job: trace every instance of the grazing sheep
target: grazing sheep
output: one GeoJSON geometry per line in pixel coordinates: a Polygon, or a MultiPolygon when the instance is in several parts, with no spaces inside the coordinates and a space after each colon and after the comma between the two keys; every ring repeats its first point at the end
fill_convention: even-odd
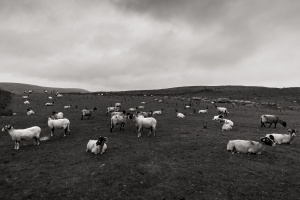
{"type": "Polygon", "coordinates": [[[120,125],[120,131],[123,127],[123,131],[126,123],[126,121],[128,117],[127,115],[115,115],[111,117],[110,127],[110,131],[111,133],[115,125],[120,125]]]}
{"type": "Polygon", "coordinates": [[[47,103],[44,105],[49,106],[53,106],[54,102],[54,101],[51,103],[47,103]]]}
{"type": "Polygon", "coordinates": [[[259,142],[255,141],[245,140],[230,140],[227,145],[227,150],[231,152],[232,154],[237,153],[259,154],[264,150],[266,145],[273,146],[277,145],[275,144],[273,140],[267,137],[262,137],[259,142]]]}
{"type": "Polygon", "coordinates": [[[31,127],[32,128],[22,129],[14,129],[11,125],[7,125],[1,129],[3,130],[1,131],[8,131],[8,132],[11,136],[14,141],[15,141],[15,145],[14,149],[19,149],[19,145],[21,140],[29,140],[33,138],[35,139],[34,144],[35,145],[39,145],[40,143],[40,138],[41,128],[37,126],[31,127]]]}
{"type": "Polygon", "coordinates": [[[206,109],[207,110],[199,110],[198,113],[208,113],[208,105],[206,109]]]}
{"type": "Polygon", "coordinates": [[[52,116],[54,119],[63,119],[63,113],[62,112],[58,112],[58,113],[55,111],[53,111],[52,116]]]}
{"type": "Polygon", "coordinates": [[[279,117],[275,115],[262,115],[261,118],[261,127],[266,127],[265,124],[265,123],[269,123],[270,124],[269,129],[273,123],[275,124],[275,128],[276,128],[276,124],[279,123],[283,126],[286,127],[287,124],[285,124],[287,123],[279,119],[279,117]]]}
{"type": "Polygon", "coordinates": [[[153,138],[156,134],[156,130],[157,122],[155,118],[151,117],[145,118],[137,116],[133,114],[134,115],[130,115],[130,116],[136,124],[135,124],[137,128],[138,137],[142,136],[141,135],[141,130],[144,128],[150,128],[150,131],[148,135],[149,137],[152,132],[153,134],[153,138]]]}
{"type": "Polygon", "coordinates": [[[181,113],[180,114],[176,108],[175,111],[177,114],[177,118],[184,118],[185,116],[185,115],[181,113]]]}
{"type": "Polygon", "coordinates": [[[224,114],[224,116],[227,116],[228,112],[229,113],[225,107],[218,107],[215,103],[214,105],[217,109],[218,110],[218,114],[224,114]]]}
{"type": "Polygon", "coordinates": [[[82,112],[81,119],[82,120],[84,116],[88,116],[88,118],[89,120],[92,115],[92,114],[96,109],[97,111],[97,107],[95,107],[92,109],[87,110],[89,109],[84,109],[80,112],[82,112]]]}
{"type": "Polygon", "coordinates": [[[27,100],[23,102],[25,103],[23,104],[29,104],[31,103],[27,100]]]}
{"type": "Polygon", "coordinates": [[[28,94],[32,94],[34,91],[35,90],[30,90],[29,89],[28,94]]]}
{"type": "Polygon", "coordinates": [[[57,128],[55,129],[63,128],[64,130],[64,137],[65,137],[67,132],[71,130],[69,129],[70,125],[70,121],[67,119],[66,118],[62,119],[53,119],[50,117],[52,116],[48,117],[48,125],[51,130],[51,132],[50,136],[52,137],[54,133],[54,129],[57,128]]]}
{"type": "Polygon", "coordinates": [[[215,117],[211,120],[218,120],[224,117],[222,116],[224,115],[216,115],[218,116],[213,116],[215,117]]]}
{"type": "Polygon", "coordinates": [[[155,111],[154,110],[153,115],[161,115],[164,109],[159,110],[161,111],[155,111]]]}
{"type": "Polygon", "coordinates": [[[28,108],[27,111],[27,115],[34,115],[35,114],[34,111],[28,108]]]}
{"type": "Polygon", "coordinates": [[[295,137],[297,132],[299,132],[295,129],[288,129],[289,134],[278,134],[274,133],[270,134],[267,134],[266,137],[268,137],[273,140],[277,144],[292,144],[293,141],[295,137]]]}
{"type": "Polygon", "coordinates": [[[106,113],[107,116],[108,114],[108,113],[112,112],[119,111],[120,108],[118,107],[108,107],[106,113]]]}
{"type": "Polygon", "coordinates": [[[89,140],[89,143],[88,141],[86,152],[90,151],[91,152],[95,154],[99,154],[97,153],[103,154],[107,148],[106,141],[107,143],[108,139],[109,138],[100,136],[98,140],[89,140]]]}

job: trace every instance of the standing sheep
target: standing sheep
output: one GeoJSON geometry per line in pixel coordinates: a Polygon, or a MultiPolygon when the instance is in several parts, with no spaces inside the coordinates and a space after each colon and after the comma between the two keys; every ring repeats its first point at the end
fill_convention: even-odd
{"type": "Polygon", "coordinates": [[[87,110],[89,109],[84,109],[80,112],[82,112],[81,119],[82,121],[83,119],[84,116],[88,116],[88,119],[90,119],[90,116],[91,118],[93,112],[98,109],[96,108],[98,107],[95,107],[92,109],[87,110]]]}
{"type": "Polygon", "coordinates": [[[225,107],[219,107],[215,104],[213,105],[217,108],[218,114],[224,114],[222,115],[227,116],[228,112],[229,113],[225,107]]]}
{"type": "Polygon", "coordinates": [[[52,137],[54,133],[54,129],[57,128],[55,129],[63,128],[64,130],[64,137],[65,137],[67,132],[71,130],[69,129],[70,125],[70,121],[67,119],[66,118],[62,119],[53,119],[50,117],[52,116],[48,117],[48,125],[51,130],[50,136],[52,137]]]}
{"type": "Polygon", "coordinates": [[[136,124],[138,135],[139,138],[141,135],[141,130],[144,128],[150,128],[150,131],[148,135],[149,137],[152,132],[153,134],[153,138],[156,134],[156,130],[157,122],[155,118],[151,117],[146,118],[140,117],[135,116],[137,115],[130,115],[130,116],[136,124]]]}
{"type": "Polygon", "coordinates": [[[261,127],[266,127],[265,124],[265,123],[269,123],[270,124],[269,129],[273,123],[275,124],[275,128],[276,128],[276,124],[279,123],[283,126],[286,127],[287,123],[279,119],[279,117],[275,115],[262,115],[261,118],[261,127]]]}

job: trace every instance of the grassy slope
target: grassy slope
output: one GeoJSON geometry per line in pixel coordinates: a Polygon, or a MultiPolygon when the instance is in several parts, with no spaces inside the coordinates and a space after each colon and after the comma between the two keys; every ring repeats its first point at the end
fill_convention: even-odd
{"type": "Polygon", "coordinates": [[[25,91],[34,90],[35,93],[43,93],[45,89],[46,90],[50,93],[51,92],[56,93],[54,92],[59,92],[63,93],[70,92],[85,93],[89,92],[88,90],[73,88],[63,88],[45,87],[39,86],[27,84],[19,83],[14,83],[0,82],[0,88],[2,88],[4,90],[9,91],[9,92],[13,90],[15,94],[23,94],[24,92],[25,91]]]}
{"type": "Polygon", "coordinates": [[[43,106],[47,100],[47,94],[32,94],[30,98],[31,106],[36,113],[36,116],[26,116],[26,108],[21,97],[17,95],[13,96],[11,107],[19,115],[12,117],[4,117],[1,121],[1,127],[8,123],[13,124],[15,128],[24,128],[36,125],[42,127],[42,136],[48,136],[50,131],[47,125],[47,116],[54,110],[63,111],[65,116],[71,121],[70,135],[63,139],[63,130],[56,130],[54,137],[47,141],[42,141],[41,146],[33,146],[33,141],[22,141],[18,151],[13,150],[14,145],[8,133],[2,133],[0,143],[0,168],[1,172],[0,181],[0,199],[57,199],[61,198],[78,199],[201,199],[298,199],[298,194],[295,189],[299,186],[299,181],[300,176],[298,172],[300,147],[297,137],[293,144],[266,148],[262,155],[229,154],[226,150],[226,145],[229,139],[245,139],[256,140],[268,133],[275,132],[286,133],[288,129],[278,125],[277,129],[259,129],[259,116],[266,113],[277,114],[284,120],[288,122],[288,128],[299,127],[299,112],[290,110],[281,112],[264,108],[250,108],[243,106],[233,108],[227,104],[230,113],[228,117],[235,123],[234,130],[230,132],[222,132],[220,124],[211,120],[216,113],[212,105],[201,102],[200,105],[194,104],[191,109],[183,109],[184,102],[172,99],[166,99],[165,103],[159,104],[150,97],[95,96],[89,95],[66,95],[61,99],[55,100],[55,107],[49,107],[43,106]],[[154,110],[165,109],[163,116],[155,116],[158,122],[157,137],[147,137],[145,132],[141,138],[137,138],[133,121],[129,121],[125,127],[125,131],[121,131],[116,128],[113,133],[109,132],[109,116],[105,116],[105,108],[121,100],[124,104],[124,108],[135,107],[142,101],[147,101],[146,110],[154,110]],[[94,155],[85,152],[86,146],[89,139],[97,139],[100,135],[109,137],[108,150],[102,155],[94,155]],[[92,108],[98,107],[91,119],[80,120],[80,110],[85,107],[92,108]],[[190,114],[193,108],[197,109],[203,109],[209,106],[209,114],[197,115],[190,114]],[[173,108],[177,108],[188,115],[185,119],[177,119],[173,108]],[[70,104],[80,107],[63,110],[63,106],[70,104]],[[205,120],[208,124],[208,129],[202,129],[202,125],[205,120]]]}

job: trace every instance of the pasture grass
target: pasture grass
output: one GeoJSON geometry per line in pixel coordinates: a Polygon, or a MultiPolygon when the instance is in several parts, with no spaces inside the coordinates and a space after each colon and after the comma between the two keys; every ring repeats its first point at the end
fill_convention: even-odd
{"type": "Polygon", "coordinates": [[[278,145],[274,147],[267,147],[261,155],[233,154],[226,151],[227,142],[232,139],[246,139],[258,141],[261,137],[268,133],[287,133],[288,128],[299,127],[299,112],[294,110],[278,111],[265,108],[248,107],[244,106],[232,107],[228,104],[224,104],[230,112],[227,118],[232,120],[235,124],[233,130],[229,132],[222,132],[220,123],[211,120],[217,113],[212,104],[200,102],[200,104],[193,103],[192,108],[184,109],[185,102],[177,99],[169,98],[165,99],[164,103],[159,103],[151,97],[135,96],[101,96],[84,94],[65,94],[63,98],[55,99],[54,107],[48,107],[44,104],[49,101],[46,94],[32,94],[29,99],[31,108],[35,111],[36,115],[32,116],[26,116],[27,105],[24,105],[20,95],[13,95],[9,107],[18,115],[2,117],[1,122],[1,128],[7,124],[12,124],[16,129],[25,128],[37,125],[42,128],[42,136],[50,136],[50,130],[47,125],[47,118],[54,110],[63,112],[65,117],[71,121],[69,136],[63,137],[63,130],[55,130],[54,136],[37,146],[33,146],[33,141],[21,141],[20,150],[14,150],[14,143],[8,133],[2,131],[0,142],[0,199],[299,199],[297,190],[300,176],[298,170],[300,164],[299,155],[299,143],[297,137],[292,145],[278,145]],[[121,100],[125,109],[138,106],[142,100],[146,102],[145,111],[164,109],[163,114],[155,116],[158,122],[156,137],[147,137],[149,129],[144,130],[141,137],[137,137],[135,125],[131,120],[127,121],[124,132],[117,125],[111,134],[109,130],[110,116],[105,115],[106,108],[121,100]],[[85,152],[87,143],[91,139],[98,139],[99,135],[108,137],[108,149],[103,155],[97,155],[85,152]],[[283,120],[287,121],[289,127],[285,128],[278,124],[277,129],[271,128],[260,128],[260,118],[261,114],[276,114],[283,120]],[[85,118],[81,120],[81,110],[86,107],[91,109],[96,106],[98,108],[90,119],[85,118]],[[209,105],[209,114],[193,114],[193,109],[204,109],[209,105]],[[186,118],[181,119],[176,118],[175,108],[186,114],[186,118]],[[62,106],[72,104],[71,109],[64,110],[62,106]],[[206,120],[208,129],[203,129],[203,124],[206,120]]]}

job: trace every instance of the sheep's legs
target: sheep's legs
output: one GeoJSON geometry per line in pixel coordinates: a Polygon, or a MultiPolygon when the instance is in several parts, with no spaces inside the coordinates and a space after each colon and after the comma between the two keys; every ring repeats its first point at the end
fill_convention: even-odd
{"type": "MultiPolygon", "coordinates": [[[[269,128],[270,128],[272,124],[271,122],[269,128]]],[[[276,129],[276,125],[275,123],[275,127],[276,129]]]]}
{"type": "Polygon", "coordinates": [[[54,126],[51,130],[50,136],[52,137],[54,133],[54,126]]]}
{"type": "Polygon", "coordinates": [[[15,141],[15,145],[14,149],[17,149],[17,143],[18,143],[16,139],[15,141]]]}
{"type": "Polygon", "coordinates": [[[67,126],[64,130],[64,137],[65,137],[68,131],[68,127],[67,126]]]}

